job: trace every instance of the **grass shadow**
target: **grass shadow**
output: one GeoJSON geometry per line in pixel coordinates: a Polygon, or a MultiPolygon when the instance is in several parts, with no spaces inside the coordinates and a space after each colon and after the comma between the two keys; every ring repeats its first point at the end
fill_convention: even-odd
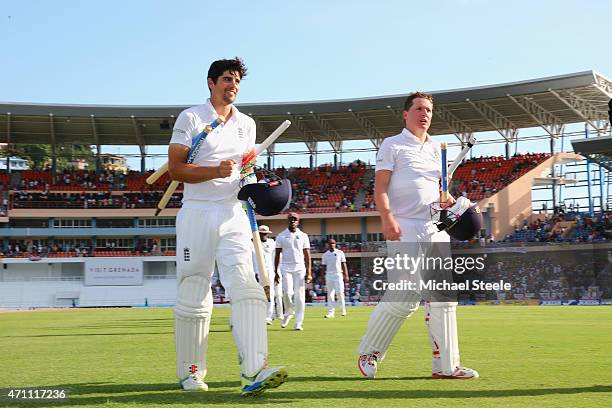
{"type": "MultiPolygon", "coordinates": [[[[245,398],[238,395],[239,381],[220,381],[218,382],[208,382],[210,390],[206,392],[182,392],[175,383],[141,384],[77,383],[52,386],[56,388],[69,390],[70,399],[62,401],[37,401],[37,406],[73,406],[117,404],[151,406],[149,405],[198,404],[210,404],[236,406],[258,403],[279,404],[290,404],[294,402],[310,400],[320,402],[329,399],[349,400],[364,399],[383,401],[387,399],[425,399],[429,398],[442,399],[457,399],[527,397],[580,394],[585,393],[612,393],[612,386],[602,385],[562,388],[511,389],[483,390],[441,390],[437,389],[401,390],[333,390],[291,391],[286,388],[281,388],[253,397],[245,398]]],[[[296,377],[289,381],[340,381],[357,380],[353,377],[296,377]]],[[[32,402],[10,401],[12,406],[32,406],[32,402]]],[[[423,379],[420,377],[408,377],[404,378],[392,378],[380,380],[408,380],[423,379]]]]}

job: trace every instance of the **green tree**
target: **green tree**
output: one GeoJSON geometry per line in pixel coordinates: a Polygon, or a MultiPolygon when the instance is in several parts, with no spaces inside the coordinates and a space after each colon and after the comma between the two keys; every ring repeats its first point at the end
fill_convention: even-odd
{"type": "MultiPolygon", "coordinates": [[[[51,146],[43,144],[31,144],[25,145],[23,144],[14,146],[9,153],[27,160],[31,169],[40,170],[50,168],[52,155],[51,146]]],[[[95,156],[90,145],[59,145],[56,150],[57,154],[57,167],[58,171],[70,168],[72,159],[84,159],[87,163],[89,169],[95,169],[95,156]]]]}

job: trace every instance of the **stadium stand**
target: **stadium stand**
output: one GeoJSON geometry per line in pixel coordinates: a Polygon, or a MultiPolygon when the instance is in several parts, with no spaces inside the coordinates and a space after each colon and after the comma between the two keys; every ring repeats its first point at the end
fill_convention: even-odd
{"type": "Polygon", "coordinates": [[[453,183],[450,189],[452,195],[463,195],[468,197],[472,201],[477,202],[492,195],[501,190],[551,156],[550,154],[540,153],[535,154],[517,155],[513,156],[510,160],[506,160],[503,156],[491,157],[482,157],[469,160],[458,167],[453,177],[453,183]]]}
{"type": "MultiPolygon", "coordinates": [[[[79,143],[85,139],[105,145],[139,145],[141,153],[141,171],[120,172],[83,170],[33,170],[0,172],[2,203],[0,214],[1,231],[0,307],[107,306],[135,306],[174,303],[175,216],[182,197],[180,187],[159,217],[153,216],[156,205],[170,181],[167,174],[150,187],[144,181],[153,172],[145,170],[146,144],[166,145],[170,135],[169,118],[175,118],[181,107],[111,107],[0,104],[0,128],[10,121],[21,124],[0,134],[3,143],[79,143]],[[85,264],[113,265],[142,260],[143,285],[84,288],[85,264]],[[71,117],[86,118],[81,122],[73,121],[69,131],[59,126],[50,126],[48,133],[31,124],[48,123],[51,111],[55,122],[71,117]]],[[[610,81],[592,70],[553,78],[436,93],[436,109],[430,132],[433,137],[443,136],[455,148],[466,143],[468,135],[496,131],[503,137],[492,141],[507,155],[467,159],[457,170],[450,188],[454,196],[463,195],[480,203],[484,221],[480,239],[452,244],[459,251],[489,251],[508,267],[508,275],[493,274],[495,278],[509,278],[518,289],[509,294],[470,294],[468,299],[529,299],[590,298],[601,296],[612,275],[602,264],[611,245],[610,203],[600,186],[600,203],[589,189],[588,197],[580,197],[582,209],[560,210],[551,204],[548,211],[537,211],[531,192],[542,186],[554,192],[554,169],[571,161],[581,161],[582,176],[597,173],[596,160],[604,156],[595,150],[590,169],[583,158],[555,144],[554,140],[570,140],[562,127],[567,124],[601,124],[609,99],[610,81]],[[552,153],[537,153],[509,156],[512,144],[519,146],[518,130],[538,127],[545,129],[547,134],[528,138],[552,153]],[[600,256],[599,264],[577,255],[560,263],[562,253],[590,253],[600,256]],[[529,251],[532,245],[542,247],[531,256],[506,257],[505,251],[529,251]],[[536,263],[542,252],[547,256],[546,262],[536,263]],[[589,101],[588,109],[579,101],[589,101]]],[[[374,169],[359,161],[343,166],[322,165],[311,168],[276,168],[276,175],[290,178],[294,192],[289,208],[303,214],[301,228],[311,236],[316,282],[308,288],[309,300],[319,300],[325,295],[325,282],[317,266],[327,238],[333,237],[347,254],[351,282],[345,286],[351,301],[375,301],[378,294],[370,290],[372,277],[363,275],[364,258],[380,254],[384,244],[373,197],[374,169]]],[[[397,133],[401,126],[401,106],[406,96],[292,104],[290,115],[285,104],[244,105],[244,113],[251,114],[258,124],[258,143],[284,119],[294,122],[278,143],[305,142],[316,163],[317,142],[331,143],[334,153],[342,151],[344,141],[369,140],[377,147],[383,138],[397,133]]],[[[276,235],[286,227],[285,215],[263,218],[276,235]]],[[[591,130],[592,140],[599,139],[605,127],[591,130]]],[[[223,295],[223,289],[215,287],[217,296],[223,295]]],[[[553,195],[547,202],[561,201],[553,195]]],[[[57,156],[50,166],[58,167],[57,156]]]]}

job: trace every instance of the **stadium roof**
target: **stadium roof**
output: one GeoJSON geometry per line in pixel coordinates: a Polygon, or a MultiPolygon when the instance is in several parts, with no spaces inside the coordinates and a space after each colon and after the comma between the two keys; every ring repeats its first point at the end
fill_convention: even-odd
{"type": "MultiPolygon", "coordinates": [[[[612,97],[612,81],[594,70],[570,74],[511,83],[433,92],[435,105],[433,122],[430,131],[431,135],[454,134],[461,140],[468,134],[496,130],[510,142],[516,137],[520,128],[542,126],[553,138],[560,134],[564,124],[586,122],[598,130],[608,127],[607,104],[612,97]]],[[[7,103],[0,103],[0,143],[122,145],[164,145],[168,143],[174,119],[187,106],[114,106],[7,103]]],[[[258,126],[258,143],[287,118],[294,123],[277,142],[304,142],[312,146],[317,142],[329,142],[339,151],[343,140],[370,140],[377,146],[384,137],[398,133],[402,126],[401,109],[407,94],[342,100],[252,104],[237,104],[238,108],[255,119],[258,126]]]]}
{"type": "Polygon", "coordinates": [[[612,171],[612,136],[600,136],[593,138],[588,138],[577,140],[572,140],[571,143],[575,152],[584,156],[604,167],[609,171],[612,171]]]}

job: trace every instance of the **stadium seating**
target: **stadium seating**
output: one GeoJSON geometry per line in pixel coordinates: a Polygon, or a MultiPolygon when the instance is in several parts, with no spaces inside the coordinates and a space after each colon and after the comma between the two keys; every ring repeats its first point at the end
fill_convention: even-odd
{"type": "MultiPolygon", "coordinates": [[[[154,184],[150,186],[144,182],[151,173],[130,172],[119,185],[115,182],[119,177],[104,173],[98,177],[91,172],[80,171],[71,173],[64,172],[58,175],[54,184],[50,171],[24,171],[21,189],[28,192],[15,192],[12,196],[12,208],[77,208],[155,208],[170,181],[166,173],[154,184]],[[72,193],[63,193],[59,191],[72,191],[72,193]]],[[[329,164],[314,169],[302,168],[280,169],[275,172],[279,175],[286,174],[292,182],[294,193],[290,208],[305,213],[327,213],[351,211],[373,211],[373,170],[369,179],[363,180],[367,170],[363,163],[359,163],[333,169],[329,164]],[[361,190],[365,190],[365,197],[357,204],[356,199],[361,190]]],[[[549,157],[549,154],[539,154],[517,155],[508,160],[501,157],[489,157],[472,159],[463,164],[456,170],[450,192],[454,195],[464,194],[473,201],[478,201],[499,191],[549,157]]],[[[173,196],[167,208],[179,208],[182,197],[180,188],[173,196]]]]}
{"type": "Polygon", "coordinates": [[[503,240],[505,242],[595,242],[608,240],[612,238],[612,212],[608,212],[591,218],[586,214],[573,213],[563,214],[556,214],[543,220],[526,223],[521,227],[515,225],[515,232],[503,240]]]}
{"type": "Polygon", "coordinates": [[[495,157],[477,158],[469,160],[458,167],[454,174],[452,184],[450,188],[451,194],[455,195],[460,195],[465,194],[472,201],[476,202],[488,197],[501,190],[524,174],[531,170],[548,158],[551,154],[537,153],[538,154],[516,155],[508,160],[501,156],[495,157]]]}

